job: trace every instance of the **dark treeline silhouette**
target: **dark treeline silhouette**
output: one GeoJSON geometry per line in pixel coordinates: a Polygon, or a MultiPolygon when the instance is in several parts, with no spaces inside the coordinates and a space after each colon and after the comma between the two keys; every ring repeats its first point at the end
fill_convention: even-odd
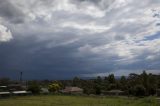
{"type": "Polygon", "coordinates": [[[83,80],[76,77],[73,79],[72,84],[73,86],[77,86],[82,88],[84,89],[84,93],[89,94],[100,94],[105,91],[116,90],[121,90],[125,92],[125,95],[143,96],[155,95],[157,90],[160,89],[160,75],[154,75],[150,73],[148,75],[144,70],[143,73],[139,75],[139,74],[132,73],[127,76],[121,76],[120,78],[116,79],[114,75],[115,74],[111,74],[103,78],[99,76],[95,79],[89,80],[83,80]]]}
{"type": "MultiPolygon", "coordinates": [[[[40,89],[40,87],[45,87],[49,89],[51,89],[51,91],[54,91],[55,87],[54,89],[54,85],[58,91],[59,90],[64,88],[67,86],[74,86],[82,88],[84,93],[89,95],[90,94],[94,94],[98,95],[103,94],[103,92],[114,90],[120,90],[124,92],[126,94],[124,95],[133,96],[146,96],[155,95],[158,89],[160,89],[160,75],[155,75],[151,73],[147,74],[144,70],[143,73],[139,74],[132,73],[127,76],[122,76],[119,78],[115,78],[114,74],[111,74],[105,77],[102,77],[98,76],[97,78],[93,79],[81,79],[77,77],[73,78],[73,80],[66,80],[52,81],[48,80],[38,81],[27,81],[28,90],[30,90],[36,93],[39,93],[40,89]]],[[[9,84],[14,82],[12,81],[7,78],[2,78],[4,79],[0,79],[0,86],[8,85],[9,84]]]]}

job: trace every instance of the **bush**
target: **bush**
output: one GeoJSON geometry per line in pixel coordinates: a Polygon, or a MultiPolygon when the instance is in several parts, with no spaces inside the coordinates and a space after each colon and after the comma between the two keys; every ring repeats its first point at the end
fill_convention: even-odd
{"type": "Polygon", "coordinates": [[[134,88],[134,95],[137,96],[145,96],[146,94],[146,90],[144,86],[142,85],[136,85],[134,88]]]}
{"type": "Polygon", "coordinates": [[[34,94],[39,94],[40,92],[40,88],[39,84],[35,83],[37,82],[33,82],[29,85],[28,90],[29,91],[30,91],[34,94]]]}
{"type": "Polygon", "coordinates": [[[156,94],[156,88],[152,87],[148,89],[148,90],[149,95],[153,95],[152,96],[156,94]]]}
{"type": "Polygon", "coordinates": [[[101,90],[100,86],[96,86],[95,89],[95,91],[96,95],[100,95],[101,94],[101,90]]]}
{"type": "Polygon", "coordinates": [[[59,84],[55,82],[49,85],[49,91],[52,92],[58,92],[61,88],[59,84]]]}
{"type": "Polygon", "coordinates": [[[96,94],[96,92],[94,88],[84,88],[83,93],[88,95],[91,94],[96,94]]]}

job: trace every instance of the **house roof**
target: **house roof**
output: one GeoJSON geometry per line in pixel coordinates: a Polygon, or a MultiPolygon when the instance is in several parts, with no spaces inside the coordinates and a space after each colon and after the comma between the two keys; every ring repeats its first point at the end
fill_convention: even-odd
{"type": "Polygon", "coordinates": [[[78,87],[67,87],[62,91],[65,92],[82,92],[84,90],[78,87]]]}
{"type": "Polygon", "coordinates": [[[111,90],[107,92],[114,93],[121,93],[125,91],[117,90],[111,90]]]}
{"type": "Polygon", "coordinates": [[[7,88],[7,86],[0,86],[0,88],[7,88]]]}
{"type": "Polygon", "coordinates": [[[41,92],[45,93],[49,93],[49,90],[46,88],[41,88],[41,92]]]}
{"type": "Polygon", "coordinates": [[[11,93],[9,92],[0,92],[0,95],[9,94],[11,93]]]}
{"type": "Polygon", "coordinates": [[[26,91],[15,91],[11,93],[15,94],[25,94],[29,92],[26,91]]]}

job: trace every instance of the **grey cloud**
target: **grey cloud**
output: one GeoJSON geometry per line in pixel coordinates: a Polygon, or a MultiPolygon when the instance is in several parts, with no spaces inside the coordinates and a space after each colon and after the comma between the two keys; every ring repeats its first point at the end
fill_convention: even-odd
{"type": "Polygon", "coordinates": [[[85,5],[82,3],[85,3],[83,2],[88,3],[88,5],[92,5],[90,4],[97,6],[98,8],[103,10],[108,8],[115,0],[71,0],[71,3],[73,3],[77,5],[78,7],[81,3],[81,6],[85,5]]]}
{"type": "Polygon", "coordinates": [[[25,75],[30,75],[32,76],[27,76],[25,77],[33,79],[36,78],[40,78],[41,74],[46,75],[42,77],[44,77],[52,79],[56,78],[60,78],[59,77],[55,75],[60,75],[62,78],[69,77],[77,75],[84,73],[88,73],[86,69],[85,68],[90,66],[87,65],[91,65],[91,62],[90,62],[84,58],[75,57],[74,54],[76,51],[77,46],[73,45],[68,46],[58,47],[49,48],[49,49],[45,47],[48,43],[49,42],[36,42],[36,39],[33,37],[30,38],[22,38],[19,42],[19,40],[12,41],[6,44],[2,44],[0,47],[1,50],[4,50],[2,51],[0,51],[0,57],[2,57],[0,61],[1,67],[2,65],[1,69],[2,73],[9,72],[9,71],[17,73],[17,72],[22,71],[27,74],[25,75]],[[36,73],[36,75],[33,74],[36,73]],[[2,70],[5,69],[4,71],[2,70]]]}
{"type": "Polygon", "coordinates": [[[0,77],[8,76],[13,78],[17,78],[17,73],[23,70],[25,79],[61,79],[70,78],[74,76],[80,76],[85,74],[89,75],[101,73],[109,73],[121,70],[138,70],[140,71],[144,69],[153,70],[160,70],[159,60],[160,60],[158,53],[159,36],[158,29],[154,22],[155,22],[154,17],[152,20],[152,14],[145,11],[151,9],[149,0],[142,4],[134,0],[130,4],[130,2],[125,5],[123,3],[119,5],[119,1],[110,0],[110,2],[105,0],[74,0],[67,2],[56,0],[23,0],[24,7],[17,8],[14,2],[4,1],[0,0],[0,16],[4,18],[4,20],[5,26],[11,30],[14,39],[9,42],[1,43],[0,46],[0,77]],[[20,24],[16,24],[17,16],[19,16],[22,23],[20,24]],[[30,21],[22,22],[27,18],[32,18],[30,21]],[[88,6],[93,6],[93,9],[87,10],[88,6]],[[99,17],[94,15],[102,12],[99,17]],[[22,12],[27,11],[25,15],[22,12]],[[102,29],[106,29],[103,31],[98,31],[102,29]],[[32,15],[29,17],[25,16],[27,15],[32,15]],[[95,14],[93,10],[97,11],[95,14]],[[67,27],[63,24],[69,25],[67,27]],[[9,20],[9,22],[5,22],[5,21],[9,20]]]}
{"type": "Polygon", "coordinates": [[[25,14],[13,4],[8,0],[0,0],[0,17],[3,17],[6,21],[10,21],[12,23],[23,23],[25,19],[25,14]]]}

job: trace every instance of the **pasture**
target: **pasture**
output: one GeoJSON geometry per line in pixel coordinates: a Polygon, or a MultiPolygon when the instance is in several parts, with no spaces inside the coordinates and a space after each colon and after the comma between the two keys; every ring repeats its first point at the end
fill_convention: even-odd
{"type": "Polygon", "coordinates": [[[39,96],[21,96],[13,97],[2,99],[0,99],[0,106],[160,106],[159,101],[155,100],[157,99],[153,97],[140,98],[136,98],[118,97],[98,97],[80,96],[70,96],[52,95],[43,95],[39,96]]]}

